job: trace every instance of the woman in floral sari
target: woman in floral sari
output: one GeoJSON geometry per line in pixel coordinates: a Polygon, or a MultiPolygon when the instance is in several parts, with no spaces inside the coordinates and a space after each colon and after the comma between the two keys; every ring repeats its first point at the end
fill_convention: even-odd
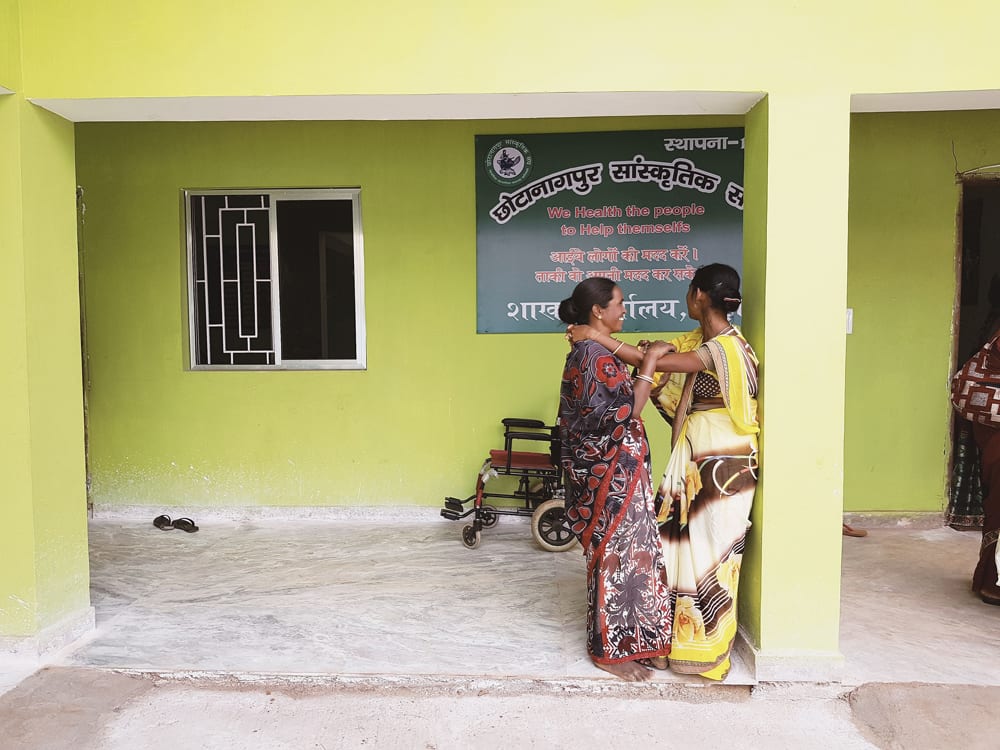
{"type": "MultiPolygon", "coordinates": [[[[559,416],[563,464],[567,477],[566,517],[573,532],[580,538],[587,561],[588,611],[588,651],[595,665],[627,681],[649,680],[652,675],[647,666],[665,667],[664,657],[669,653],[671,619],[656,526],[647,439],[639,414],[648,399],[657,357],[668,350],[665,343],[652,346],[634,385],[625,366],[608,348],[590,340],[574,344],[566,359],[561,388],[559,416]]],[[[614,348],[622,345],[610,335],[621,330],[626,311],[621,290],[610,280],[597,277],[581,282],[559,308],[560,318],[568,323],[586,323],[606,336],[614,348]]]]}
{"type": "MultiPolygon", "coordinates": [[[[752,349],[728,317],[741,303],[739,273],[727,265],[713,264],[697,270],[687,295],[688,314],[700,323],[699,328],[670,342],[672,352],[659,357],[655,369],[663,374],[653,392],[657,407],[673,426],[671,455],[657,495],[660,532],[673,615],[670,667],[675,671],[722,680],[729,672],[731,648],[737,631],[736,601],[741,560],[757,476],[757,388],[758,364],[752,349]]],[[[572,339],[591,337],[602,343],[604,337],[595,329],[572,327],[572,339]]],[[[640,361],[643,349],[623,346],[618,355],[631,364],[640,361]]]]}

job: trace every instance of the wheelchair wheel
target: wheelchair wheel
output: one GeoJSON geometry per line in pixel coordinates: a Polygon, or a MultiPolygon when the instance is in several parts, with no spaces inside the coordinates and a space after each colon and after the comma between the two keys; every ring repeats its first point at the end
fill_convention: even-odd
{"type": "Polygon", "coordinates": [[[495,507],[488,505],[483,505],[481,508],[481,520],[483,528],[491,528],[497,524],[499,519],[499,515],[496,511],[495,507]]]}
{"type": "Polygon", "coordinates": [[[464,545],[469,549],[473,549],[479,546],[481,539],[481,531],[475,530],[472,525],[466,525],[462,531],[462,540],[464,545]]]}
{"type": "Polygon", "coordinates": [[[548,551],[557,552],[569,550],[578,542],[577,538],[570,530],[566,523],[564,503],[563,498],[554,498],[539,505],[533,513],[531,522],[532,534],[539,546],[548,551]]]}

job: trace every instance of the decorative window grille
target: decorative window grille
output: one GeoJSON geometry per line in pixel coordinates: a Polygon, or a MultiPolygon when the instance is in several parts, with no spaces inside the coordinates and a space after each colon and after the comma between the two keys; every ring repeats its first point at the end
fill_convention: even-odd
{"type": "Polygon", "coordinates": [[[302,190],[186,191],[191,361],[193,369],[365,369],[365,349],[362,238],[358,189],[302,190]]]}

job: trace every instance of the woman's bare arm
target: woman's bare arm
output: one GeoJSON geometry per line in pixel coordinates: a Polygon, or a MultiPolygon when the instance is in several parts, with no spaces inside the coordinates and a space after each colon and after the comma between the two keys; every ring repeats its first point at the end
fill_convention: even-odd
{"type": "Polygon", "coordinates": [[[699,355],[694,352],[688,352],[682,353],[670,352],[659,357],[654,368],[657,372],[678,373],[690,373],[699,372],[707,369],[705,364],[699,355]]]}
{"type": "Polygon", "coordinates": [[[666,355],[667,348],[672,346],[665,342],[659,341],[650,344],[640,364],[640,368],[633,385],[634,400],[633,413],[638,415],[648,401],[653,383],[653,375],[660,360],[666,355]]]}

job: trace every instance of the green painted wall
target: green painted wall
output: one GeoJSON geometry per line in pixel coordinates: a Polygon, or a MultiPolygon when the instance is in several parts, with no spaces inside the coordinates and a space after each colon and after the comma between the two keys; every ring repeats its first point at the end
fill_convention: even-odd
{"type": "Polygon", "coordinates": [[[77,270],[74,133],[72,124],[30,104],[22,103],[21,134],[26,348],[28,367],[28,393],[35,548],[35,566],[39,625],[44,626],[89,606],[89,584],[81,374],[79,285],[77,270]]]}
{"type": "Polygon", "coordinates": [[[807,95],[771,91],[767,101],[767,179],[764,349],[761,368],[761,483],[757,493],[761,560],[761,646],[767,657],[781,663],[789,651],[811,654],[810,658],[832,670],[837,666],[841,536],[838,529],[842,511],[845,340],[844,313],[847,293],[848,177],[850,122],[847,95],[818,92],[807,95]],[[812,531],[803,534],[804,518],[812,531]]]}
{"type": "MultiPolygon", "coordinates": [[[[820,9],[782,0],[764,11],[736,0],[696,6],[633,0],[613,14],[594,0],[463,6],[432,0],[417,13],[399,0],[361,6],[291,2],[280,15],[262,0],[232,6],[192,2],[146,3],[141,13],[121,0],[88,7],[63,0],[8,1],[0,10],[18,10],[25,43],[23,89],[26,96],[52,97],[708,90],[767,91],[769,103],[748,117],[748,127],[768,139],[766,153],[751,147],[747,178],[768,189],[768,206],[749,207],[747,291],[760,297],[747,312],[747,332],[764,356],[765,479],[755,512],[741,613],[764,650],[836,651],[839,510],[937,510],[944,504],[956,190],[950,144],[955,140],[961,168],[998,161],[995,113],[855,116],[851,124],[849,237],[844,201],[848,92],[989,89],[996,86],[993,33],[1000,19],[996,2],[969,2],[959,14],[950,5],[852,1],[820,9]],[[845,243],[850,241],[847,302],[855,310],[855,332],[846,342],[846,392],[842,388],[845,243]],[[679,29],[668,46],[636,42],[648,29],[679,29]],[[798,367],[814,369],[807,391],[795,377],[798,367]],[[510,18],[530,17],[510,44],[510,18]],[[803,185],[816,174],[824,179],[808,196],[803,185]],[[802,536],[802,517],[821,530],[802,536]],[[237,22],[242,34],[217,33],[237,22]],[[814,398],[806,429],[802,409],[814,398]],[[609,51],[587,55],[587,43],[609,51]]],[[[551,416],[564,345],[558,336],[478,336],[474,335],[472,187],[472,133],[526,129],[523,123],[437,123],[291,123],[212,125],[85,125],[77,127],[79,175],[88,195],[87,271],[93,381],[93,463],[96,501],[114,504],[287,505],[437,505],[443,495],[468,493],[482,454],[496,443],[500,416],[551,416]],[[180,188],[263,186],[361,185],[366,235],[369,371],[360,373],[192,373],[184,370],[184,285],[180,188]]],[[[51,329],[34,286],[39,260],[54,262],[54,286],[68,294],[68,257],[36,253],[47,232],[34,197],[20,211],[23,253],[4,261],[6,268],[24,267],[24,325],[0,328],[14,345],[24,344],[26,375],[8,382],[15,412],[20,387],[31,407],[10,429],[31,443],[32,471],[19,481],[31,495],[38,553],[29,555],[41,586],[72,552],[50,560],[63,530],[51,478],[42,475],[43,438],[67,436],[73,411],[62,380],[36,389],[34,362],[51,364],[33,338],[51,331],[64,344],[70,303],[59,301],[51,329]],[[35,402],[52,391],[65,419],[41,409],[36,429],[35,402]]],[[[0,128],[15,122],[21,165],[44,169],[8,192],[25,200],[43,192],[28,181],[50,177],[51,197],[64,201],[65,156],[73,150],[63,131],[19,109],[13,121],[0,105],[0,128]],[[50,139],[55,165],[29,146],[50,139]]],[[[678,126],[671,118],[631,119],[630,128],[678,126]]],[[[650,417],[655,455],[665,455],[665,430],[650,417]]],[[[574,129],[620,127],[622,123],[570,121],[574,129]]],[[[531,122],[532,129],[566,130],[568,121],[531,122]]],[[[730,123],[716,119],[681,121],[690,125],[730,123]]]]}
{"type": "MultiPolygon", "coordinates": [[[[27,359],[25,293],[20,112],[24,105],[17,95],[0,95],[0,205],[0,351],[5,352],[5,364],[0,370],[0,428],[0,476],[4,477],[3,505],[6,522],[0,525],[0,546],[4,559],[0,571],[0,636],[33,634],[36,627],[36,603],[30,436],[28,401],[28,364],[27,359]]],[[[18,58],[17,38],[7,33],[10,27],[3,25],[4,33],[0,35],[0,59],[5,65],[8,86],[15,87],[18,69],[5,64],[18,58]]],[[[10,2],[0,6],[5,20],[12,9],[10,2]]]]}
{"type": "Polygon", "coordinates": [[[853,115],[851,133],[848,305],[854,309],[854,332],[847,337],[844,495],[847,510],[939,511],[947,504],[947,455],[950,444],[948,386],[953,371],[951,326],[955,294],[956,215],[960,194],[955,172],[1000,162],[1000,111],[853,115]]]}
{"type": "MultiPolygon", "coordinates": [[[[744,270],[742,288],[744,303],[744,333],[753,346],[760,361],[764,360],[766,345],[764,334],[767,244],[768,101],[765,97],[746,116],[745,188],[746,202],[744,208],[744,270]]],[[[753,644],[760,644],[762,550],[760,545],[761,533],[763,486],[767,474],[761,474],[761,481],[751,513],[751,525],[741,568],[739,606],[739,620],[753,644]]]]}
{"type": "MultiPolygon", "coordinates": [[[[88,205],[85,229],[88,335],[93,388],[90,399],[93,496],[97,504],[210,505],[439,505],[444,496],[472,493],[476,472],[488,450],[499,443],[499,419],[513,415],[553,419],[565,346],[556,325],[551,335],[476,335],[473,135],[480,133],[738,125],[742,118],[638,118],[629,120],[498,122],[409,122],[78,125],[77,134],[78,173],[88,205]],[[364,372],[194,372],[185,370],[185,282],[181,190],[186,187],[356,186],[361,185],[366,275],[368,370],[364,372]]],[[[651,411],[648,420],[662,468],[668,443],[661,420],[651,411]]]]}
{"type": "Polygon", "coordinates": [[[17,0],[0,0],[0,85],[9,90],[16,90],[21,78],[20,61],[19,14],[17,0]]]}
{"type": "MultiPolygon", "coordinates": [[[[3,477],[3,522],[0,526],[0,637],[29,636],[89,607],[89,585],[80,375],[79,315],[76,264],[74,133],[72,125],[28,103],[18,94],[0,96],[0,275],[0,351],[4,351],[4,367],[0,369],[0,473],[3,477]]],[[[17,3],[0,3],[0,82],[15,90],[20,84],[20,50],[17,32],[17,3]]]]}

